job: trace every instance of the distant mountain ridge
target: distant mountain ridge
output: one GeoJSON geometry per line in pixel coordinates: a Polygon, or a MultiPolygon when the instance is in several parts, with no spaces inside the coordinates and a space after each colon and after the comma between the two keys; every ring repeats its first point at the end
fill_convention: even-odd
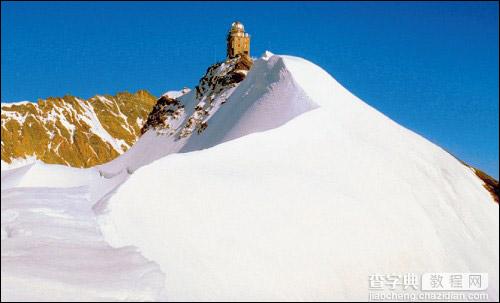
{"type": "Polygon", "coordinates": [[[61,164],[76,167],[89,167],[110,161],[127,150],[137,139],[143,125],[157,98],[145,90],[140,90],[135,93],[122,92],[115,95],[97,95],[87,100],[68,95],[61,97],[49,98],[36,102],[1,103],[1,161],[7,163],[11,163],[16,160],[33,156],[44,162],[54,164],[61,164]]]}

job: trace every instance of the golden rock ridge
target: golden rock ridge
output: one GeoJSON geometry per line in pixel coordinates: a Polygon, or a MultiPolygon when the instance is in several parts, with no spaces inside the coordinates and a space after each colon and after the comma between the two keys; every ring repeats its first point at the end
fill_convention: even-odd
{"type": "Polygon", "coordinates": [[[84,100],[69,95],[61,98],[49,98],[45,100],[40,100],[36,103],[25,102],[16,104],[2,103],[1,110],[1,160],[10,164],[13,160],[33,156],[46,163],[67,165],[75,167],[89,167],[110,161],[128,149],[139,137],[140,131],[156,101],[155,97],[146,91],[141,90],[134,93],[119,93],[115,96],[97,96],[84,100]]]}

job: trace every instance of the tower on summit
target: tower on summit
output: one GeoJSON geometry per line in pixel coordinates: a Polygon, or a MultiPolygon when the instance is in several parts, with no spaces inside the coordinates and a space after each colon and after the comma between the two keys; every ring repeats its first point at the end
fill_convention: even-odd
{"type": "Polygon", "coordinates": [[[233,58],[239,55],[243,55],[250,56],[250,37],[248,33],[245,33],[243,24],[238,21],[232,22],[231,28],[228,33],[227,40],[227,58],[233,58]]]}

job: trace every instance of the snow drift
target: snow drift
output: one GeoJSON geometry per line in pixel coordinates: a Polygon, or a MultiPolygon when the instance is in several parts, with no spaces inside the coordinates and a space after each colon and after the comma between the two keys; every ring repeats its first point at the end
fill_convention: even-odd
{"type": "Polygon", "coordinates": [[[1,289],[2,301],[109,301],[160,300],[162,296],[164,277],[157,264],[146,259],[133,247],[127,246],[116,248],[111,247],[102,234],[93,210],[94,202],[114,189],[124,179],[121,175],[111,180],[103,180],[96,171],[89,169],[79,169],[58,165],[49,165],[37,162],[20,168],[2,171],[1,251],[2,249],[1,266],[2,276],[1,289]]]}

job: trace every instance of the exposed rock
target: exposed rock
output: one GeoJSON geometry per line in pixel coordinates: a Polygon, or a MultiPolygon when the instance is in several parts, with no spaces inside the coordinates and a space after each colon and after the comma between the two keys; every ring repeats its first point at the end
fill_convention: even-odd
{"type": "Polygon", "coordinates": [[[141,135],[145,133],[149,129],[152,127],[160,129],[167,129],[171,128],[169,123],[171,118],[175,119],[183,113],[184,107],[178,100],[165,95],[160,97],[150,113],[147,118],[147,121],[141,129],[141,135]]]}
{"type": "Polygon", "coordinates": [[[125,92],[119,93],[115,96],[95,96],[86,101],[73,96],[65,96],[61,98],[50,98],[33,103],[27,102],[16,104],[2,103],[1,122],[1,160],[9,164],[15,159],[35,156],[46,163],[61,164],[77,167],[88,167],[107,162],[111,160],[128,149],[138,138],[143,123],[155,102],[156,98],[146,91],[141,90],[133,94],[125,92]]]}
{"type": "Polygon", "coordinates": [[[485,189],[489,191],[493,198],[498,204],[499,202],[499,197],[500,193],[499,188],[499,182],[492,177],[482,171],[478,169],[474,168],[471,167],[477,176],[484,182],[483,187],[484,185],[485,189]]]}
{"type": "MultiPolygon", "coordinates": [[[[214,64],[208,68],[205,75],[200,79],[199,84],[195,89],[195,98],[196,100],[193,114],[188,117],[185,117],[186,113],[185,109],[179,98],[173,98],[168,95],[163,95],[157,102],[152,111],[149,115],[147,121],[141,131],[142,135],[150,129],[155,129],[158,134],[176,135],[178,139],[185,138],[190,135],[195,131],[199,134],[205,130],[208,126],[207,120],[211,112],[215,105],[215,100],[223,97],[225,91],[234,87],[240,82],[244,80],[248,71],[252,66],[253,62],[251,58],[247,56],[236,56],[238,57],[214,64]],[[179,123],[185,118],[185,123],[179,123]]],[[[221,100],[220,103],[224,104],[226,100],[221,100]]]]}

